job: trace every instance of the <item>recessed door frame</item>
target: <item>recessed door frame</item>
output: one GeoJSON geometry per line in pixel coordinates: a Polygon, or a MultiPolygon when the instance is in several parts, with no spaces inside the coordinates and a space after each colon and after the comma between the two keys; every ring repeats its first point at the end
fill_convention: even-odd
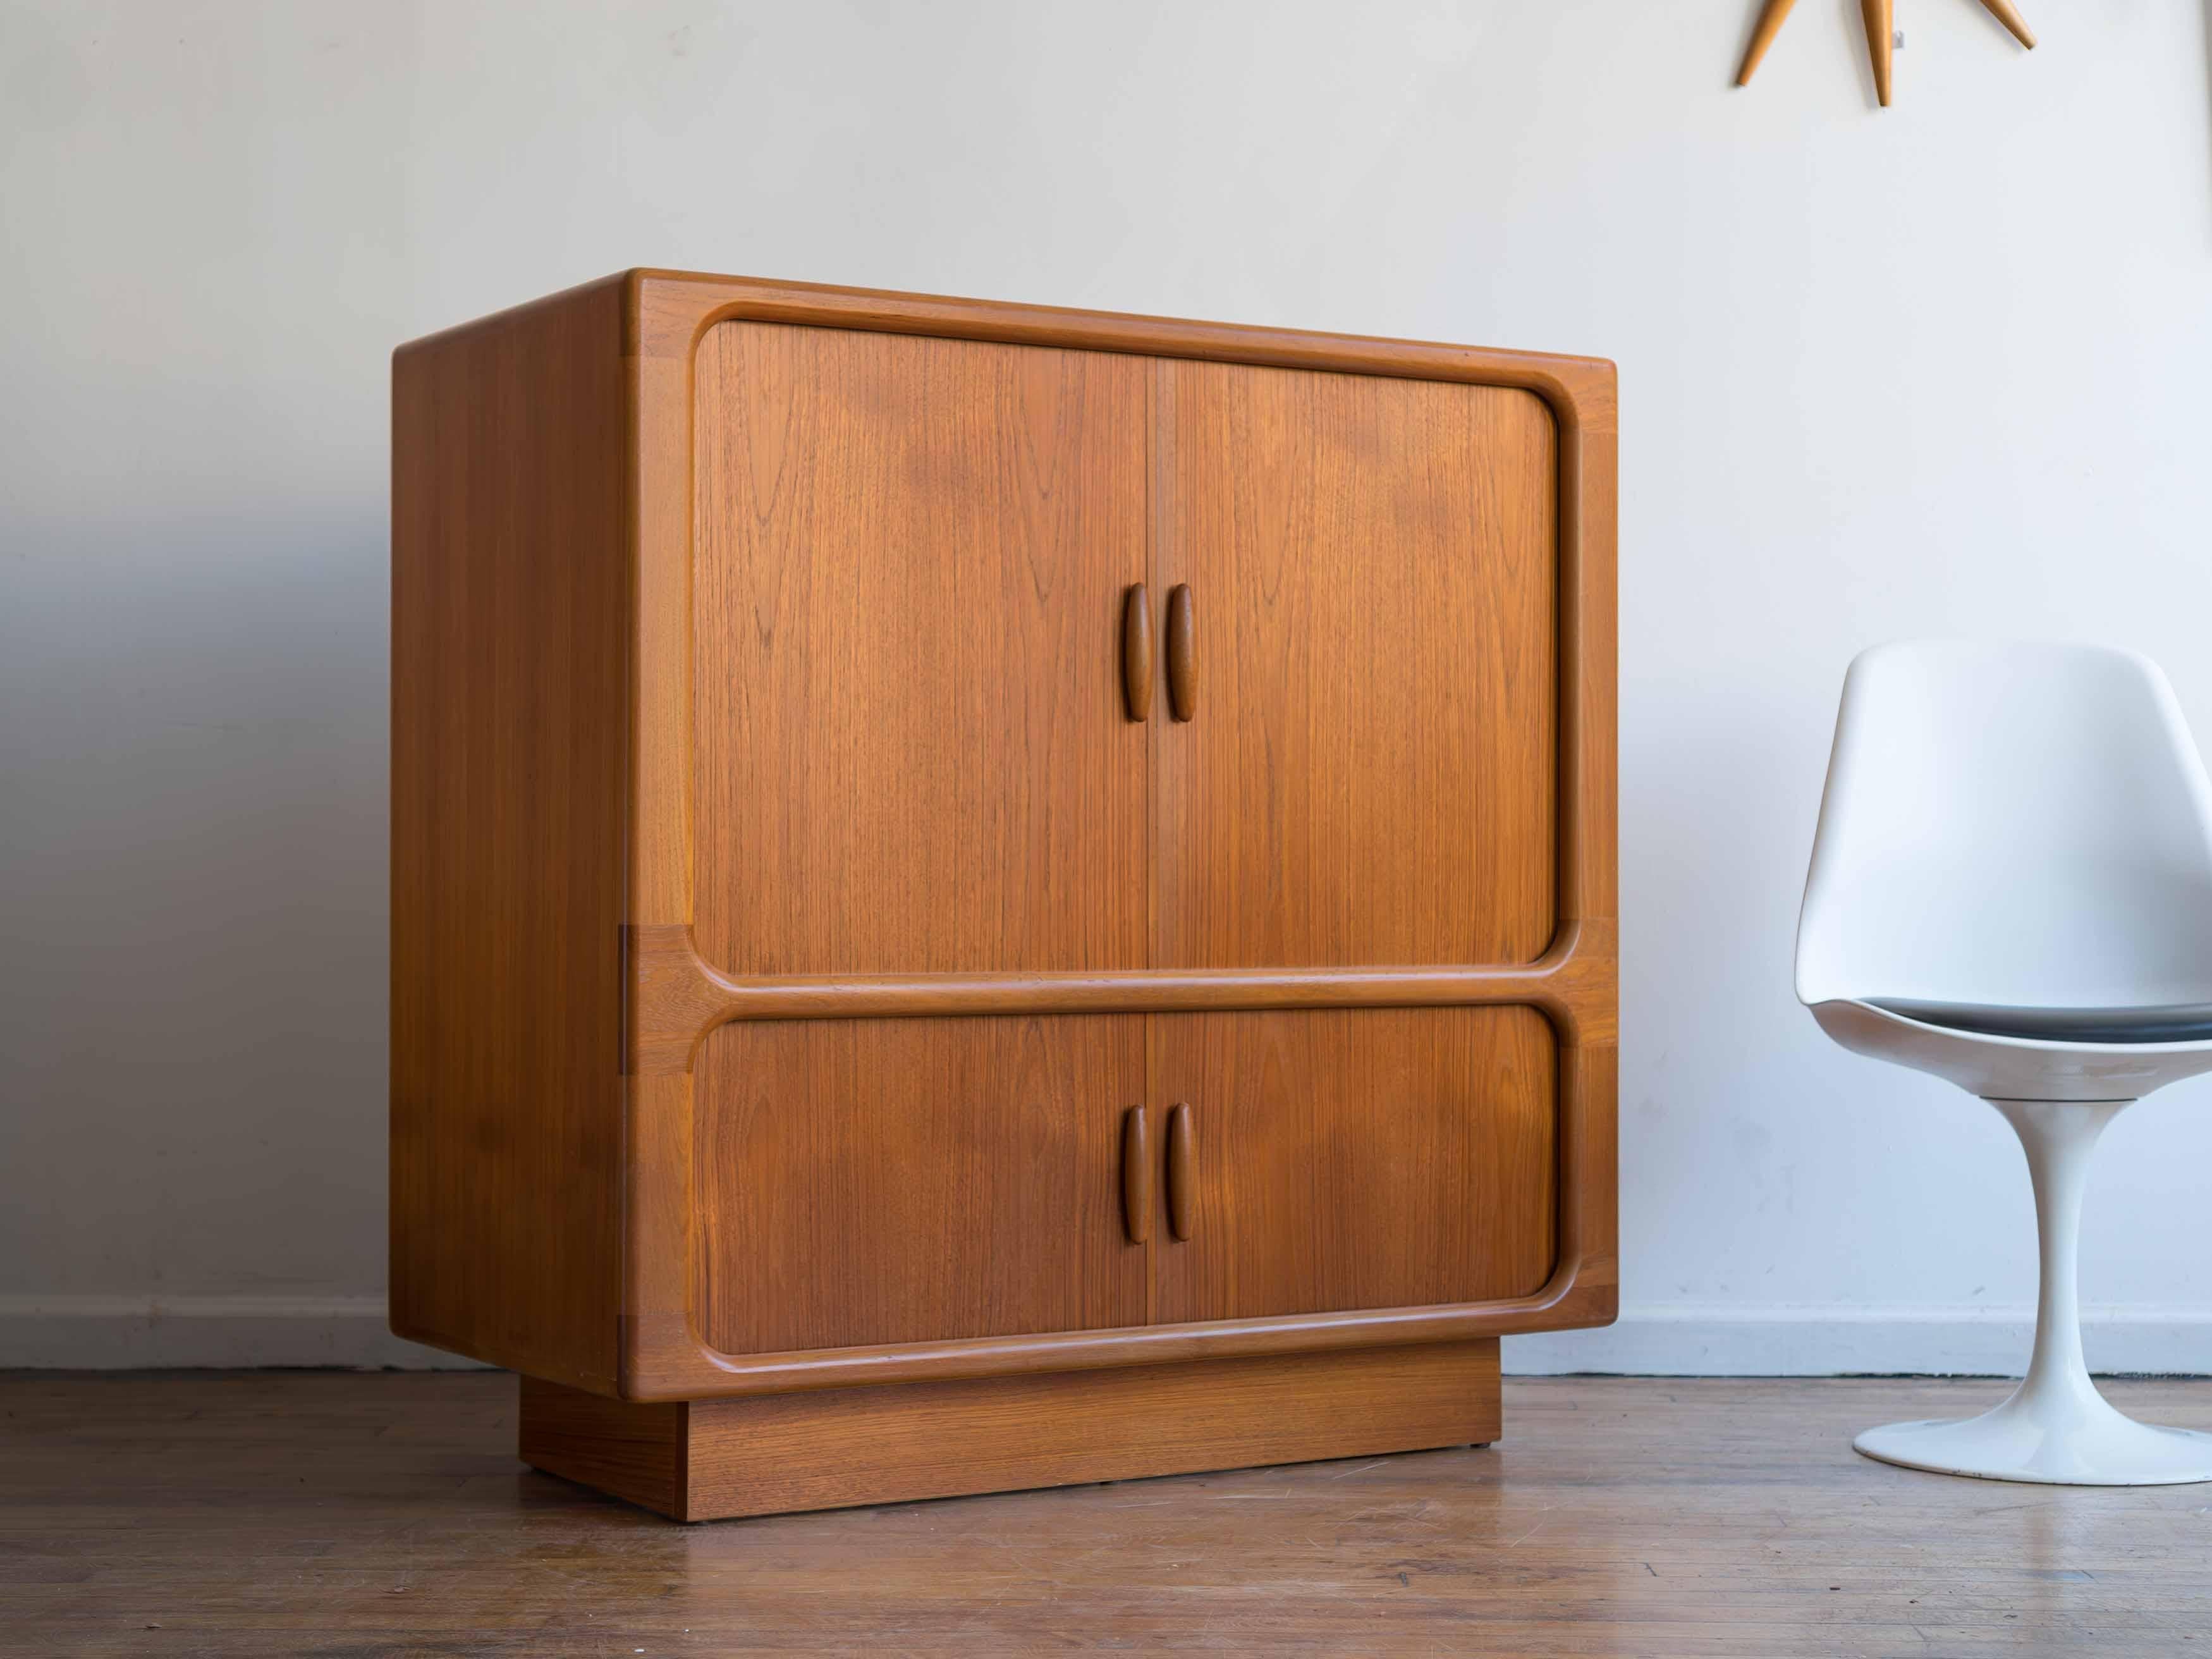
{"type": "Polygon", "coordinates": [[[619,1388],[632,1401],[700,1399],[822,1388],[1444,1341],[1607,1322],[1617,1309],[1615,744],[1615,403],[1613,365],[1592,360],[640,270],[624,279],[623,316],[635,619],[627,879],[625,1083],[627,1158],[619,1388]],[[709,968],[692,948],[692,359],[704,331],[730,318],[1519,387],[1542,397],[1558,426],[1558,927],[1549,948],[1522,965],[732,979],[709,968]],[[1558,1034],[1558,1264],[1535,1295],[1486,1303],[743,1357],[716,1353],[700,1340],[694,1320],[692,1054],[707,1030],[732,1019],[1310,1007],[1431,1006],[1502,1003],[1538,1008],[1558,1034]]]}

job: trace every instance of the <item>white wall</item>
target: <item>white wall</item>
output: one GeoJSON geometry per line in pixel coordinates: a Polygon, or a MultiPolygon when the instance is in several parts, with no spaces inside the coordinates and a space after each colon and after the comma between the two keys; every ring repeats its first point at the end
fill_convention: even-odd
{"type": "MultiPolygon", "coordinates": [[[[397,341],[628,264],[649,264],[1611,356],[1622,385],[1623,1325],[1611,1332],[1511,1344],[1508,1363],[1765,1370],[2006,1364],[2033,1295],[2026,1182],[1996,1115],[1940,1085],[1829,1046],[1790,997],[1790,939],[1841,669],[1866,641],[1946,629],[2089,636],[2152,652],[2212,738],[2212,123],[2203,0],[2043,0],[2041,50],[2022,55],[1969,0],[1906,7],[1896,109],[1871,109],[1854,0],[1808,0],[1748,93],[1727,88],[1753,0],[1302,0],[1299,4],[346,3],[7,3],[0,9],[0,1363],[380,1358],[404,1352],[382,1335],[387,352],[397,341]]],[[[2093,1363],[2212,1370],[2212,1081],[2142,1105],[2112,1129],[2087,1223],[2093,1363]]]]}

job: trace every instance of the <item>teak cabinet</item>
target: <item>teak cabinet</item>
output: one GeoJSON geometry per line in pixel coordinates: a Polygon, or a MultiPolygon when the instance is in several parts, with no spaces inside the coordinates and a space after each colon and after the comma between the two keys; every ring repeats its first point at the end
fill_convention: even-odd
{"type": "Polygon", "coordinates": [[[638,270],[410,344],[394,356],[392,1323],[398,1333],[521,1371],[524,1458],[684,1519],[1487,1441],[1498,1434],[1498,1336],[1610,1319],[1615,1297],[1614,395],[1602,362],[638,270]]]}

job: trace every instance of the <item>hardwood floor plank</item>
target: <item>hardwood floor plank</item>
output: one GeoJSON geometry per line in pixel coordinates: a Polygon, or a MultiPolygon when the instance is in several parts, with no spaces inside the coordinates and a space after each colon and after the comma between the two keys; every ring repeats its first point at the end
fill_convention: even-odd
{"type": "MultiPolygon", "coordinates": [[[[2212,1651],[2212,1487],[2058,1489],[1941,1479],[1858,1459],[1849,1435],[1870,1422],[1978,1410],[2002,1395],[2000,1382],[1507,1379],[1504,1438],[1488,1452],[1462,1449],[683,1527],[526,1469],[514,1459],[517,1385],[501,1373],[0,1376],[0,1654],[976,1654],[1064,1647],[1328,1654],[1447,1651],[1543,1656],[2157,1654],[2212,1651]]],[[[2212,1429],[2212,1382],[2111,1383],[2124,1410],[2179,1425],[2212,1429]]]]}

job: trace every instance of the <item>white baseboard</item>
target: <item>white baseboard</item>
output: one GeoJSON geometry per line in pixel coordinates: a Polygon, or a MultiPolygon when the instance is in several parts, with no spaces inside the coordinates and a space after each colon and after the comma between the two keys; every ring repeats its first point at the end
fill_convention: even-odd
{"type": "MultiPolygon", "coordinates": [[[[2033,1309],[1925,1305],[1844,1309],[1813,1305],[1663,1304],[1629,1308],[1611,1328],[1506,1338],[1502,1354],[1509,1375],[1584,1372],[1674,1376],[1812,1376],[1896,1374],[2019,1376],[2033,1334],[2033,1309]]],[[[203,1296],[173,1297],[0,1295],[0,1369],[308,1366],[417,1370],[472,1368],[473,1362],[392,1336],[382,1297],[203,1296]]],[[[2093,1370],[2114,1374],[2212,1375],[2212,1311],[2122,1304],[2084,1308],[2085,1345],[2093,1370]]]]}
{"type": "Polygon", "coordinates": [[[476,1368],[476,1362],[402,1340],[387,1328],[386,1298],[374,1297],[190,1296],[169,1297],[0,1295],[0,1368],[127,1370],[183,1367],[318,1367],[420,1370],[476,1368]]]}
{"type": "MultiPolygon", "coordinates": [[[[1799,1376],[1898,1374],[2019,1376],[2025,1370],[2035,1327],[2033,1307],[1924,1304],[1843,1308],[1814,1304],[1754,1306],[1685,1304],[1626,1308],[1615,1325],[1597,1329],[1506,1337],[1501,1354],[1507,1374],[1551,1375],[1580,1372],[1661,1376],[1799,1376]]],[[[2084,1305],[2084,1349],[2093,1371],[2114,1375],[2212,1376],[2212,1310],[2136,1304],[2084,1305]]]]}

